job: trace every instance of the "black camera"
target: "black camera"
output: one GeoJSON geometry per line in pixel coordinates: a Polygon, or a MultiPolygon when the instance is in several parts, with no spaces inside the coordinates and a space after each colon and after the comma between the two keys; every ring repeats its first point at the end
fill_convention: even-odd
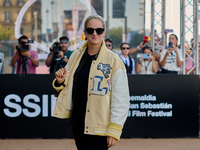
{"type": "Polygon", "coordinates": [[[34,41],[32,40],[28,40],[28,42],[21,41],[20,44],[21,44],[20,47],[20,51],[28,51],[29,49],[29,45],[26,45],[26,43],[34,43],[34,41]]]}
{"type": "Polygon", "coordinates": [[[58,54],[61,50],[61,46],[59,46],[60,43],[59,42],[55,42],[53,45],[53,49],[54,55],[58,55],[58,54]]]}

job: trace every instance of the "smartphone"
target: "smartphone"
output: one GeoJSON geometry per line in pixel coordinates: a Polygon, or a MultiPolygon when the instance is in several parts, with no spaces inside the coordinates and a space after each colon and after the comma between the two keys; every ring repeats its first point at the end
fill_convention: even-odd
{"type": "Polygon", "coordinates": [[[141,54],[142,58],[145,59],[149,59],[150,55],[148,54],[141,54]]]}
{"type": "Polygon", "coordinates": [[[169,42],[169,48],[173,48],[173,43],[171,42],[169,42]]]}

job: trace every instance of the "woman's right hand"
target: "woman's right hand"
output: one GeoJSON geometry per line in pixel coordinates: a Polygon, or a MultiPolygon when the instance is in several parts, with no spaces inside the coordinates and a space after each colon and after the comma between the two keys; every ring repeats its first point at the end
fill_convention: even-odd
{"type": "Polygon", "coordinates": [[[168,48],[167,51],[166,55],[167,54],[168,55],[172,52],[172,48],[168,48]]]}
{"type": "Polygon", "coordinates": [[[59,84],[63,83],[66,77],[67,73],[67,72],[66,68],[62,68],[58,70],[58,72],[57,70],[55,74],[57,81],[58,85],[59,84]]]}

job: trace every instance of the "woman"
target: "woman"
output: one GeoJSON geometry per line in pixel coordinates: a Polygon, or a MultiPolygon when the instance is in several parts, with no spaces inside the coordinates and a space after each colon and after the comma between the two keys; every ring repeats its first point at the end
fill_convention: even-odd
{"type": "Polygon", "coordinates": [[[139,74],[153,74],[157,73],[158,69],[158,63],[153,56],[153,52],[151,48],[147,46],[146,45],[143,49],[143,53],[142,51],[143,54],[147,54],[148,57],[144,58],[143,59],[142,54],[139,60],[137,61],[136,66],[136,73],[139,74]]]}
{"type": "Polygon", "coordinates": [[[169,37],[169,43],[172,43],[172,46],[169,46],[168,49],[163,50],[161,54],[161,57],[160,62],[161,66],[163,69],[162,68],[162,73],[169,74],[177,74],[181,69],[181,67],[183,63],[182,53],[181,49],[178,48],[178,39],[176,35],[175,34],[171,34],[169,37]]]}
{"type": "Polygon", "coordinates": [[[127,73],[134,74],[135,74],[135,60],[134,62],[133,58],[128,57],[130,56],[130,49],[129,44],[125,43],[122,43],[120,47],[122,54],[121,53],[120,57],[124,63],[124,64],[126,68],[127,73]]]}
{"type": "Polygon", "coordinates": [[[72,54],[66,67],[59,70],[55,73],[56,78],[53,82],[53,86],[57,91],[61,91],[58,97],[54,112],[54,117],[65,118],[72,117],[72,127],[76,145],[79,150],[83,149],[84,150],[106,150],[110,147],[114,146],[120,137],[122,128],[127,116],[129,108],[129,91],[126,70],[123,63],[117,55],[107,49],[103,38],[105,35],[105,26],[102,16],[94,15],[87,18],[84,25],[84,33],[88,39],[81,48],[72,54]]]}

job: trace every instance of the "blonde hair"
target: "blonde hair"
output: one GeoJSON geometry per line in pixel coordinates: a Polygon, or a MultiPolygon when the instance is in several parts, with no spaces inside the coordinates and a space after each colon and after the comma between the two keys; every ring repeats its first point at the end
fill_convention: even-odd
{"type": "Polygon", "coordinates": [[[84,31],[87,27],[88,22],[92,19],[99,19],[97,20],[101,21],[102,24],[104,29],[105,29],[106,25],[105,27],[105,23],[102,17],[98,15],[90,15],[92,16],[88,16],[85,21],[84,24],[84,31]]]}

